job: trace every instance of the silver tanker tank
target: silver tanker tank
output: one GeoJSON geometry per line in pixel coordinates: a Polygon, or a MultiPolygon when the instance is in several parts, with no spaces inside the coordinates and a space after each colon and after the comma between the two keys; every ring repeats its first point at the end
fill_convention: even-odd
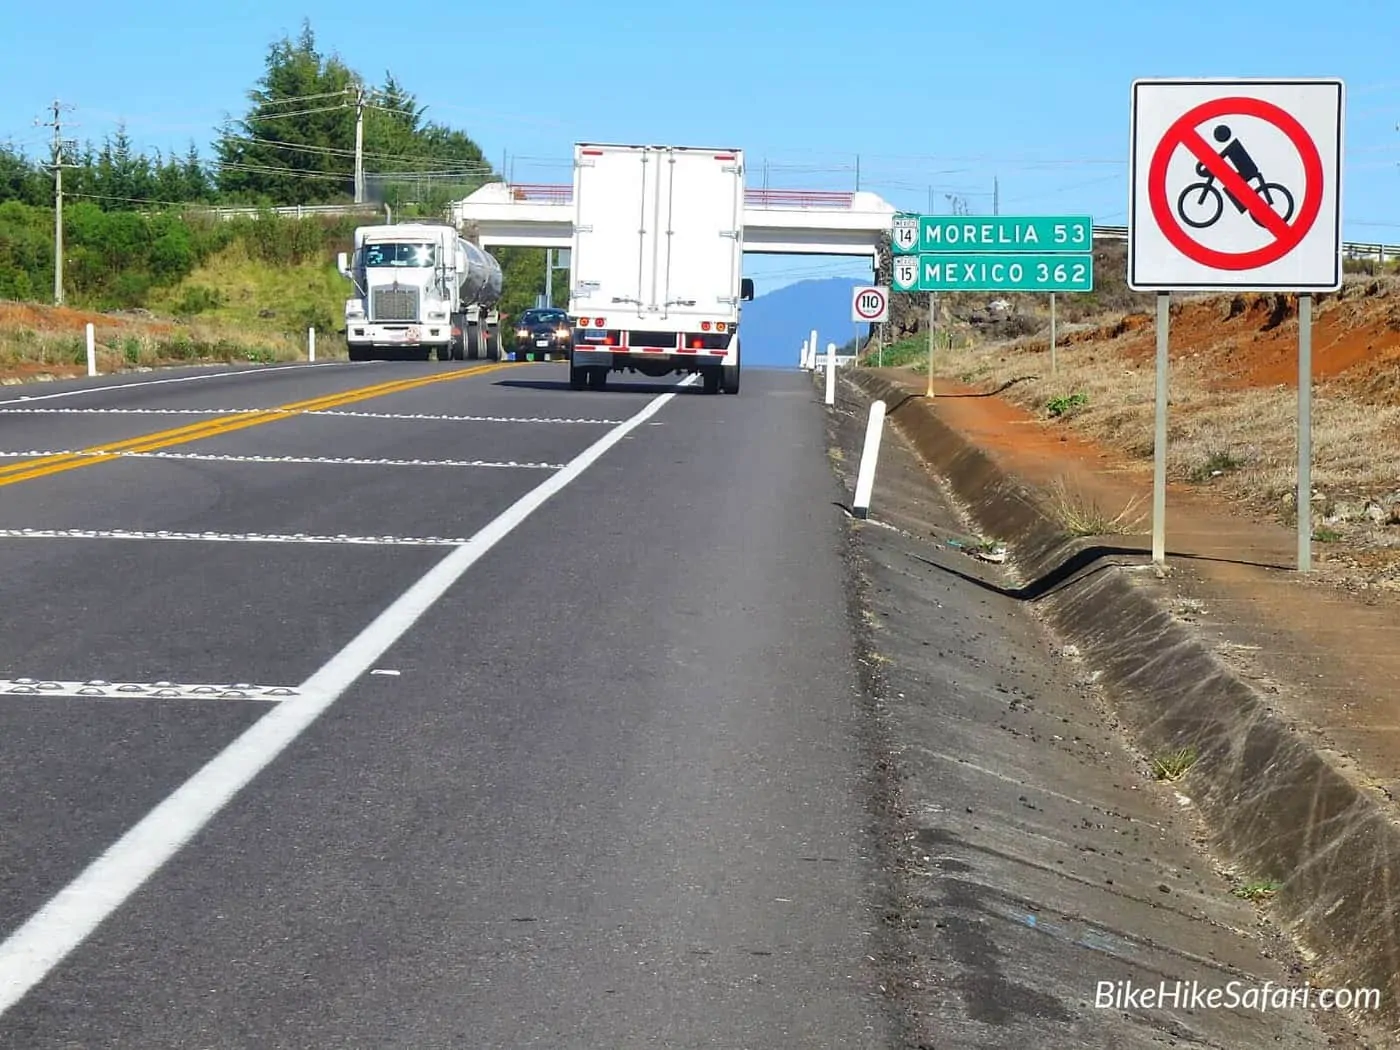
{"type": "Polygon", "coordinates": [[[499,301],[503,284],[502,270],[497,260],[475,244],[459,237],[456,240],[456,267],[459,278],[461,301],[465,304],[476,304],[489,307],[499,301]]]}

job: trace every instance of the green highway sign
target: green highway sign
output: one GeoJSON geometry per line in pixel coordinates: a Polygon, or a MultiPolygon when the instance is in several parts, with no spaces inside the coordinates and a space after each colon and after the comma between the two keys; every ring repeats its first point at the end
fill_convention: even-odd
{"type": "Polygon", "coordinates": [[[924,254],[918,257],[915,283],[910,287],[906,281],[914,267],[906,265],[913,259],[896,259],[894,285],[896,291],[939,292],[1019,292],[1062,293],[1091,292],[1093,288],[1093,258],[1090,252],[1075,254],[1029,253],[982,254],[978,253],[946,254],[924,254]]]}
{"type": "Polygon", "coordinates": [[[895,254],[922,255],[933,253],[1078,253],[1092,251],[1092,219],[1087,216],[1046,216],[1024,217],[1011,216],[896,215],[891,223],[891,242],[895,254]]]}

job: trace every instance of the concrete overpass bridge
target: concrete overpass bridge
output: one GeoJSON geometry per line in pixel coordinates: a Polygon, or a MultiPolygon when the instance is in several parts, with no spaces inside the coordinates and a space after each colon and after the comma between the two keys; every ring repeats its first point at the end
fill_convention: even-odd
{"type": "MultiPolygon", "coordinates": [[[[872,192],[749,189],[745,193],[743,248],[745,254],[851,256],[876,260],[881,237],[888,233],[897,208],[872,192]]],[[[490,183],[450,207],[450,218],[460,229],[475,228],[481,247],[506,246],[568,248],[572,242],[574,208],[571,185],[490,183]]]]}

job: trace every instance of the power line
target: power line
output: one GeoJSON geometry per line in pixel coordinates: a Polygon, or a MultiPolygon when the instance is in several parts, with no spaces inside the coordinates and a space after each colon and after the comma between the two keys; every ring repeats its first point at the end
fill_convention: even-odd
{"type": "Polygon", "coordinates": [[[301,96],[287,96],[279,98],[258,98],[257,100],[260,105],[272,106],[307,102],[336,97],[347,99],[351,89],[346,88],[330,92],[313,94],[301,96]]]}

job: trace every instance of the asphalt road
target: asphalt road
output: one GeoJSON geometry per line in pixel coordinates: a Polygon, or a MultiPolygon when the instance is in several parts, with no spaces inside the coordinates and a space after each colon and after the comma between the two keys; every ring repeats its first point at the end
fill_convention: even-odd
{"type": "Polygon", "coordinates": [[[851,527],[840,511],[859,446],[861,405],[822,410],[810,377],[748,369],[740,396],[709,397],[667,379],[572,393],[563,365],[477,366],[406,363],[202,371],[3,390],[0,404],[0,1048],[683,1048],[1090,1047],[1348,1045],[1351,1033],[1303,1015],[1091,1006],[1097,980],[1299,983],[1286,948],[1195,850],[1188,811],[1145,780],[1070,665],[1049,649],[1015,593],[946,541],[959,525],[906,448],[888,446],[877,487],[877,523],[851,527]]]}
{"type": "Polygon", "coordinates": [[[571,393],[561,365],[510,366],[463,376],[462,366],[411,363],[271,369],[153,384],[130,379],[5,390],[0,403],[0,914],[0,1047],[66,1047],[884,1047],[896,1038],[875,958],[882,890],[845,586],[838,487],[824,456],[822,414],[798,376],[749,370],[740,397],[708,397],[665,381],[571,393]],[[431,376],[442,380],[356,397],[358,388],[431,376]],[[609,435],[614,444],[584,463],[576,458],[609,435]]]}

